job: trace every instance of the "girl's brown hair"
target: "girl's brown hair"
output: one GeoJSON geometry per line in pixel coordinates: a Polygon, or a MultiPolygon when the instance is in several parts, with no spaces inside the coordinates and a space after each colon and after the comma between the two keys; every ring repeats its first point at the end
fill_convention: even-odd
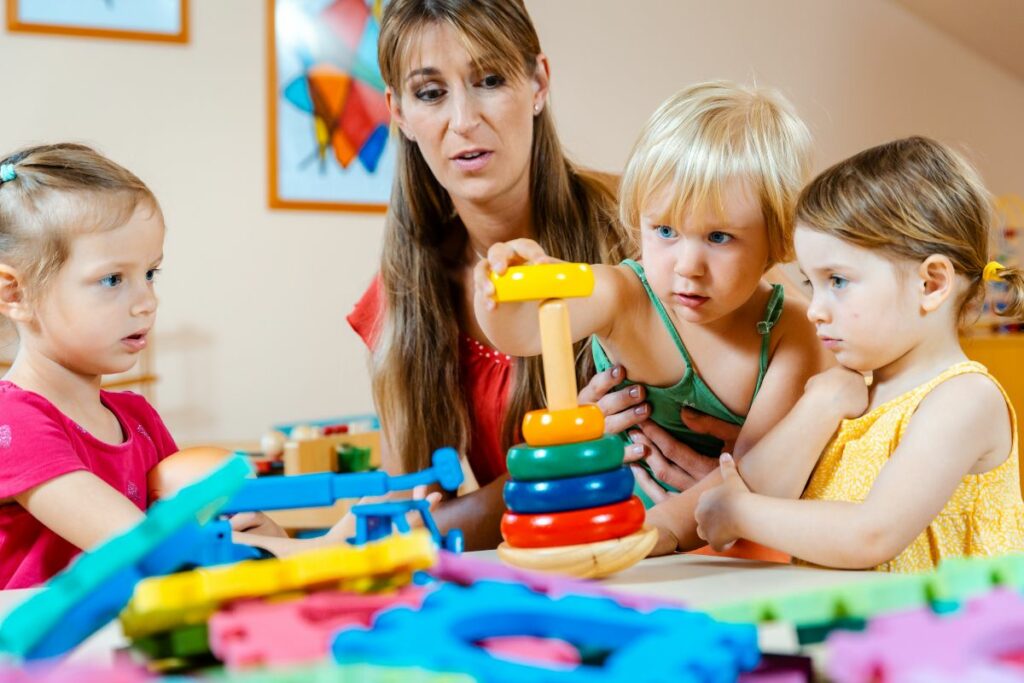
{"type": "Polygon", "coordinates": [[[151,190],[131,172],[86,146],[70,143],[60,143],[23,149],[3,159],[0,164],[14,176],[0,183],[0,262],[8,264],[20,272],[28,296],[38,296],[48,281],[67,260],[71,237],[82,232],[110,229],[123,225],[140,205],[148,205],[159,212],[159,206],[151,190]]]}
{"type": "MultiPolygon", "coordinates": [[[[983,275],[989,260],[990,231],[995,221],[991,198],[973,167],[958,154],[942,143],[923,137],[915,136],[880,145],[861,152],[829,168],[812,181],[802,192],[798,201],[796,217],[800,224],[865,248],[880,251],[894,258],[921,261],[936,253],[948,257],[958,273],[967,279],[968,287],[960,302],[961,317],[984,294],[983,275]]],[[[1018,319],[1024,317],[1024,272],[1017,268],[1004,268],[995,273],[1008,285],[1010,294],[1007,306],[998,313],[1018,319]]]]}
{"type": "MultiPolygon", "coordinates": [[[[397,172],[386,223],[380,274],[385,300],[385,311],[371,365],[373,391],[390,450],[397,454],[405,471],[427,467],[431,450],[448,444],[465,453],[471,444],[469,412],[461,380],[459,326],[461,284],[452,277],[462,255],[467,235],[448,195],[430,171],[416,144],[399,135],[391,136],[398,147],[397,172]]],[[[423,29],[433,23],[451,26],[481,67],[511,80],[531,77],[541,50],[536,32],[522,0],[392,0],[383,11],[378,53],[383,79],[398,96],[410,56],[423,29]]],[[[628,238],[616,219],[615,197],[602,182],[581,173],[564,157],[548,107],[535,117],[529,182],[534,238],[554,257],[577,262],[617,262],[628,255],[628,238]]],[[[502,432],[502,448],[511,445],[525,411],[544,405],[540,358],[517,359],[502,432]]],[[[580,344],[577,368],[580,381],[592,375],[592,360],[580,344]]]]}

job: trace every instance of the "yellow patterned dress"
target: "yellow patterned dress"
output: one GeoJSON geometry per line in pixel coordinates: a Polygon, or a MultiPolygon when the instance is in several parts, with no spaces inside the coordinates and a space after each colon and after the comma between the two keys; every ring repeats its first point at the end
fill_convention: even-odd
{"type": "Polygon", "coordinates": [[[911,572],[931,570],[945,557],[991,556],[1024,551],[1024,503],[1021,496],[1016,415],[1005,392],[982,364],[966,361],[954,365],[928,382],[886,403],[858,418],[844,421],[819,460],[803,495],[803,499],[860,502],[866,499],[879,473],[896,449],[918,406],[928,393],[945,380],[966,373],[981,373],[993,380],[1006,398],[1011,420],[1012,446],[1009,457],[997,467],[982,474],[966,475],[940,513],[912,543],[892,560],[874,568],[878,571],[911,572]]]}

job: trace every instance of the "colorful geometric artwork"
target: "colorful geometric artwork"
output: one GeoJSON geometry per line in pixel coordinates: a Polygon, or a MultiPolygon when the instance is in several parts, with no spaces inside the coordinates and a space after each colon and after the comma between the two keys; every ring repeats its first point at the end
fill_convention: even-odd
{"type": "Polygon", "coordinates": [[[377,62],[377,42],[382,0],[268,0],[271,54],[269,87],[270,131],[270,207],[275,208],[321,209],[359,211],[384,211],[390,193],[394,169],[394,155],[388,140],[390,119],[384,96],[385,87],[377,62]]]}
{"type": "Polygon", "coordinates": [[[8,0],[8,30],[19,32],[42,33],[184,43],[188,41],[188,0],[75,0],[8,0]]]}

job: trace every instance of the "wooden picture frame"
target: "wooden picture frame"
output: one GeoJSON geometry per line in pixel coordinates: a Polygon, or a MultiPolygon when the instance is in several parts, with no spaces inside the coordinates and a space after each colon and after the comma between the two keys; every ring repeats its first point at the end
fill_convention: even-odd
{"type": "Polygon", "coordinates": [[[183,44],[189,42],[189,0],[148,0],[142,3],[126,0],[7,0],[6,8],[7,28],[12,32],[159,42],[183,44]]]}
{"type": "Polygon", "coordinates": [[[390,118],[384,99],[384,85],[376,60],[376,37],[382,0],[266,0],[268,204],[271,209],[318,210],[385,213],[394,175],[395,155],[389,133],[390,118]]]}

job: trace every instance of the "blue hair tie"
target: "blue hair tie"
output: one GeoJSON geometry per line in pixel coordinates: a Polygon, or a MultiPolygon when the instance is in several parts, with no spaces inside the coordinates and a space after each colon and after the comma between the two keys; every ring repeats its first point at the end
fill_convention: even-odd
{"type": "Polygon", "coordinates": [[[5,163],[0,165],[0,183],[13,181],[17,176],[13,163],[5,163]]]}

